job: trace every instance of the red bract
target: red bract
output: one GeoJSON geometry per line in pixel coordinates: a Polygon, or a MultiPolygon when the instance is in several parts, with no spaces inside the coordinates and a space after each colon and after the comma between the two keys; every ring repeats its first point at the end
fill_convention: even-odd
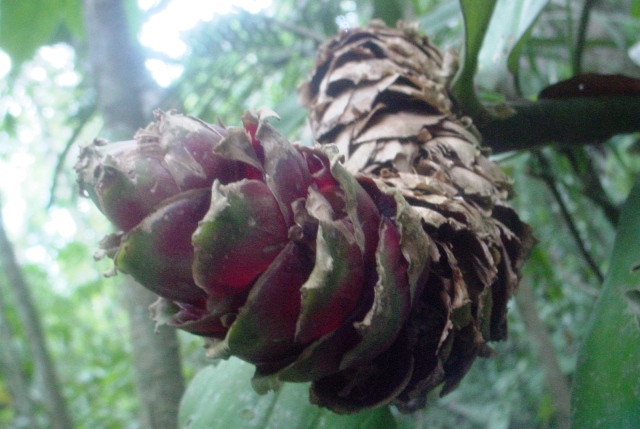
{"type": "Polygon", "coordinates": [[[136,133],[134,140],[115,143],[107,143],[101,140],[95,140],[92,145],[83,148],[76,169],[81,189],[92,198],[95,204],[115,226],[124,231],[132,229],[146,216],[155,210],[158,204],[170,197],[186,190],[210,187],[215,179],[227,184],[241,177],[238,164],[214,153],[213,150],[228,133],[224,128],[205,123],[193,117],[158,111],[155,114],[157,122],[136,133]]]}
{"type": "MultiPolygon", "coordinates": [[[[210,354],[222,357],[233,355],[257,364],[256,389],[286,381],[313,381],[373,360],[392,345],[406,320],[417,278],[409,280],[409,264],[402,251],[416,241],[413,237],[403,237],[396,223],[396,192],[388,188],[383,192],[371,178],[355,178],[342,168],[336,150],[293,146],[265,122],[262,114],[244,114],[243,128],[217,129],[190,117],[158,112],[158,121],[137,134],[134,142],[96,144],[82,153],[78,169],[82,188],[95,199],[101,210],[126,232],[112,235],[103,249],[114,258],[116,270],[129,274],[163,298],[152,307],[156,320],[212,339],[210,354]],[[118,181],[103,172],[113,172],[118,181]]],[[[420,261],[418,270],[426,272],[426,261],[420,261]]],[[[419,228],[419,220],[412,218],[413,228],[419,228]]],[[[390,381],[398,388],[403,378],[390,381]]]]}
{"type": "Polygon", "coordinates": [[[219,307],[227,301],[245,293],[259,274],[263,273],[284,247],[287,239],[287,228],[276,200],[269,188],[261,181],[244,179],[228,185],[221,185],[217,182],[213,185],[211,207],[193,235],[193,244],[195,251],[195,259],[193,263],[193,275],[197,284],[211,295],[210,309],[221,314],[229,309],[219,307]]]}

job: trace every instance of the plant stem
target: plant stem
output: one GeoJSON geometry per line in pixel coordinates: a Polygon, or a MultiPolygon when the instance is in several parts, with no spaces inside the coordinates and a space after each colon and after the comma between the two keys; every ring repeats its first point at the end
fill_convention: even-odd
{"type": "Polygon", "coordinates": [[[533,154],[540,166],[537,176],[546,183],[554,198],[559,206],[566,223],[577,244],[581,254],[586,262],[598,279],[601,284],[604,280],[604,276],[599,267],[587,249],[585,244],[569,210],[555,182],[555,178],[551,173],[551,167],[546,157],[541,152],[537,151],[533,154]]]}
{"type": "Polygon", "coordinates": [[[582,145],[604,141],[614,135],[640,131],[640,96],[626,96],[604,97],[577,97],[560,100],[543,99],[535,102],[522,102],[503,107],[503,109],[513,109],[512,113],[490,118],[475,118],[484,140],[484,144],[492,148],[494,154],[514,150],[529,150],[548,144],[571,145],[582,145]]]}
{"type": "Polygon", "coordinates": [[[587,29],[591,10],[597,0],[585,0],[581,13],[576,36],[575,47],[572,54],[572,66],[574,74],[581,74],[582,56],[584,49],[587,29]]]}
{"type": "Polygon", "coordinates": [[[601,181],[596,168],[590,155],[585,148],[568,148],[560,152],[569,160],[576,176],[580,178],[581,190],[584,195],[600,207],[603,213],[612,226],[616,227],[619,216],[619,208],[612,203],[601,181]]]}

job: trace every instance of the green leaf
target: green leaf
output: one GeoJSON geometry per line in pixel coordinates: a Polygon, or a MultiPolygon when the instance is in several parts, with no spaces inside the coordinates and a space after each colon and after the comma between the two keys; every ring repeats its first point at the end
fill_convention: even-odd
{"type": "Polygon", "coordinates": [[[640,0],[633,0],[631,3],[630,11],[632,16],[635,18],[640,18],[640,0]]]}
{"type": "Polygon", "coordinates": [[[316,261],[308,280],[301,288],[302,306],[295,340],[302,344],[314,341],[336,329],[343,323],[346,315],[350,314],[358,303],[364,279],[363,257],[353,232],[349,230],[346,222],[340,219],[335,221],[330,218],[332,211],[328,201],[317,191],[310,189],[307,204],[308,212],[319,220],[319,224],[316,242],[316,261]]]}
{"type": "Polygon", "coordinates": [[[579,353],[572,397],[572,428],[614,428],[619,429],[640,427],[640,328],[638,324],[640,271],[640,179],[634,186],[621,213],[618,231],[610,262],[610,269],[606,277],[602,292],[593,311],[585,340],[579,353]]]}
{"type": "Polygon", "coordinates": [[[436,34],[442,31],[451,25],[452,20],[459,18],[461,5],[455,2],[444,1],[430,8],[427,13],[420,18],[420,27],[426,34],[436,34]]]}
{"type": "Polygon", "coordinates": [[[85,33],[84,24],[84,19],[81,0],[66,0],[63,2],[59,2],[60,6],[60,11],[59,16],[61,21],[69,32],[76,37],[84,37],[85,33]]]}
{"type": "Polygon", "coordinates": [[[522,48],[529,36],[532,27],[549,0],[532,0],[522,1],[498,0],[483,44],[478,57],[478,66],[477,81],[480,87],[495,91],[504,87],[504,83],[512,79],[511,74],[517,75],[519,67],[519,58],[522,48]]]}
{"type": "Polygon", "coordinates": [[[483,109],[475,93],[474,78],[483,89],[495,91],[499,89],[505,93],[505,82],[509,82],[512,94],[518,82],[511,77],[518,74],[520,53],[529,36],[530,30],[549,0],[531,0],[519,2],[508,0],[495,0],[480,2],[469,0],[460,0],[465,26],[465,43],[460,69],[453,85],[453,93],[463,109],[472,116],[478,116],[483,109]]]}
{"type": "Polygon", "coordinates": [[[318,429],[322,428],[359,429],[393,429],[397,426],[389,409],[385,407],[349,415],[340,415],[308,403],[309,384],[289,383],[282,385],[279,390],[260,396],[253,391],[250,381],[253,371],[253,366],[238,359],[232,358],[227,361],[222,361],[216,366],[209,366],[200,371],[191,382],[182,400],[179,415],[180,429],[283,429],[318,429]]]}
{"type": "Polygon", "coordinates": [[[10,56],[16,67],[21,63],[31,58],[40,46],[53,42],[54,37],[59,29],[63,28],[75,35],[83,35],[81,0],[62,0],[58,1],[40,0],[30,0],[28,1],[0,1],[0,47],[10,56]]]}
{"type": "Polygon", "coordinates": [[[478,55],[482,46],[483,40],[488,28],[494,8],[497,0],[487,0],[483,1],[471,0],[460,0],[460,3],[463,15],[465,32],[465,40],[461,62],[460,69],[453,83],[453,94],[463,109],[470,115],[475,116],[482,110],[482,106],[476,96],[474,86],[474,76],[476,72],[478,64],[478,55]]]}

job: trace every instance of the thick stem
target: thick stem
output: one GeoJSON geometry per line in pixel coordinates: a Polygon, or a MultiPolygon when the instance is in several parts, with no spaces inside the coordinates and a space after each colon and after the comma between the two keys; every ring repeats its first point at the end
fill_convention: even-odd
{"type": "Polygon", "coordinates": [[[514,150],[528,150],[548,144],[571,145],[583,145],[603,141],[615,135],[640,131],[640,96],[628,96],[606,97],[578,97],[559,100],[542,99],[535,102],[524,102],[508,106],[514,110],[514,114],[487,120],[481,118],[477,121],[484,140],[484,144],[492,148],[494,154],[514,150]]]}

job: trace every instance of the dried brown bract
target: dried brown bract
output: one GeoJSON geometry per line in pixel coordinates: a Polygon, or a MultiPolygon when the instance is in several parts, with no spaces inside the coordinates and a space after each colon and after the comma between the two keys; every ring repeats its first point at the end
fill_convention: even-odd
{"type": "Polygon", "coordinates": [[[376,387],[382,385],[381,378],[395,389],[395,403],[401,410],[410,411],[423,407],[428,391],[442,385],[442,395],[456,387],[477,356],[491,353],[486,342],[506,339],[506,304],[517,287],[521,268],[534,241],[530,227],[521,221],[507,200],[511,193],[511,180],[487,156],[481,145],[481,137],[469,118],[458,112],[447,88],[456,67],[455,53],[443,54],[411,25],[401,22],[395,30],[375,21],[369,27],[347,30],[322,46],[312,78],[301,87],[301,100],[309,109],[314,138],[320,143],[336,143],[346,160],[345,166],[351,173],[373,178],[379,187],[398,190],[409,204],[411,214],[421,217],[422,230],[413,233],[425,235],[426,248],[414,248],[416,254],[405,255],[410,263],[422,258],[429,260],[423,283],[412,300],[412,307],[403,330],[392,347],[370,365],[344,374],[338,374],[314,388],[316,401],[331,408],[348,409],[367,402],[367,384],[376,379],[376,387]],[[408,371],[396,371],[399,367],[412,369],[408,371]],[[405,377],[401,384],[394,378],[405,377]]]}

